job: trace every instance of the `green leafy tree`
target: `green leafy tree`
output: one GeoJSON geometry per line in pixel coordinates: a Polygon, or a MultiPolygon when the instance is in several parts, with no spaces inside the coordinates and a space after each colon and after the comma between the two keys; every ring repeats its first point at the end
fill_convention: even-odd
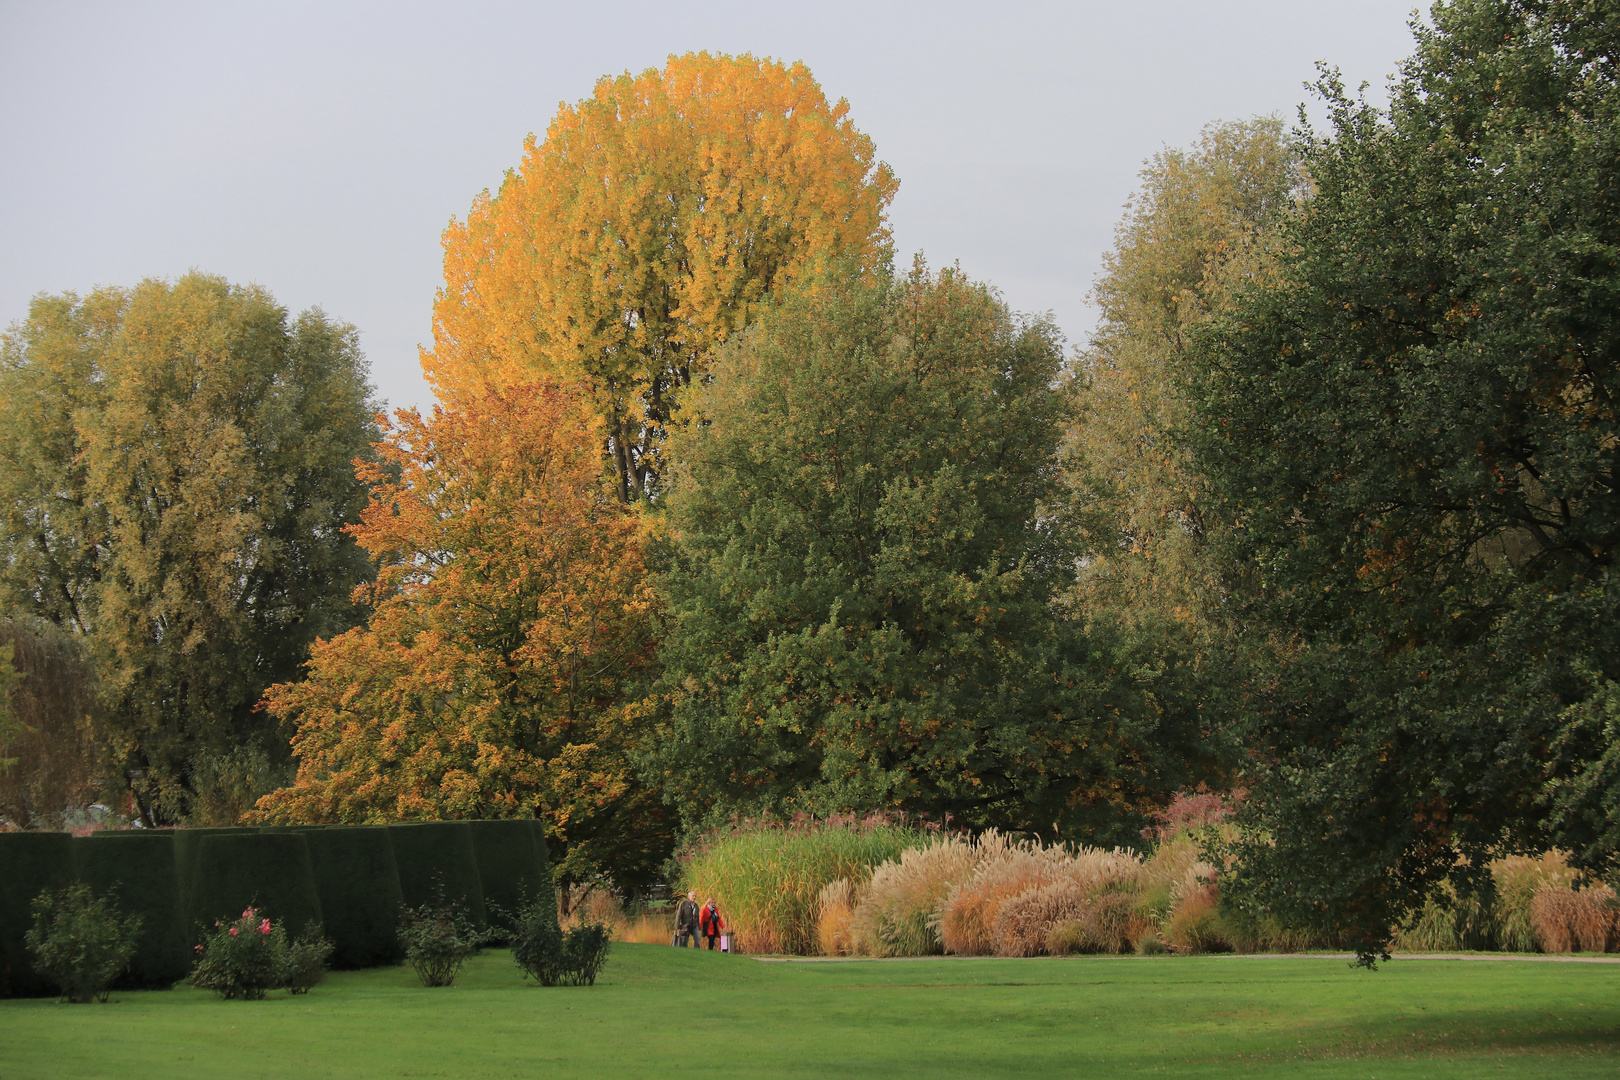
{"type": "Polygon", "coordinates": [[[725,351],[696,407],[707,422],[676,439],[677,476],[667,503],[673,562],[661,580],[668,611],[661,656],[671,721],[649,764],[690,819],[744,813],[834,812],[886,808],[953,815],[959,821],[1127,838],[1126,822],[1181,781],[1175,729],[1142,705],[1133,674],[1111,665],[1105,648],[1055,612],[1052,601],[1071,581],[1069,553],[1039,511],[1052,490],[1064,398],[1053,389],[1062,361],[1060,342],[1049,323],[1016,321],[992,291],[950,270],[935,276],[920,267],[903,280],[852,273],[793,293],[725,351]]]}
{"type": "Polygon", "coordinates": [[[1276,273],[1276,226],[1304,189],[1303,174],[1278,118],[1211,125],[1190,150],[1166,149],[1149,160],[1141,175],[1142,186],[1129,203],[1093,294],[1100,320],[1072,371],[1074,408],[1065,430],[1062,461],[1066,513],[1077,530],[1086,565],[1070,597],[1078,615],[1092,619],[1107,616],[1150,627],[1155,635],[1204,627],[1224,592],[1220,565],[1209,556],[1203,483],[1193,470],[1184,430],[1191,408],[1184,391],[1191,333],[1228,307],[1236,290],[1276,273]]]}
{"type": "MultiPolygon", "coordinates": [[[[150,279],[134,287],[36,298],[27,318],[6,334],[0,364],[0,493],[0,604],[54,622],[89,640],[99,667],[109,742],[149,823],[181,820],[195,811],[204,763],[259,749],[285,762],[285,741],[254,707],[266,685],[292,677],[316,634],[331,635],[353,624],[350,590],[370,573],[369,562],[340,528],[355,519],[366,495],[350,464],[376,439],[366,368],[353,329],[312,310],[291,321],[264,290],[193,272],[171,284],[150,279]]],[[[245,776],[252,768],[225,767],[212,776],[245,776]]]]}
{"type": "Polygon", "coordinates": [[[1349,97],[1331,73],[1320,83],[1333,119],[1327,136],[1302,135],[1300,148],[1316,192],[1284,232],[1290,249],[1278,282],[1258,285],[1201,342],[1193,459],[1227,525],[1237,619],[1290,645],[1244,683],[1246,732],[1255,756],[1248,843],[1227,895],[1335,930],[1369,957],[1384,946],[1395,919],[1441,878],[1483,866],[1488,851],[1567,843],[1595,870],[1614,868],[1614,832],[1604,811],[1615,729],[1605,700],[1620,663],[1620,588],[1613,565],[1620,528],[1616,467],[1620,324],[1620,9],[1613,4],[1465,0],[1436,6],[1394,88],[1388,115],[1349,97]],[[1560,811],[1548,820],[1549,781],[1563,779],[1560,811]]]}

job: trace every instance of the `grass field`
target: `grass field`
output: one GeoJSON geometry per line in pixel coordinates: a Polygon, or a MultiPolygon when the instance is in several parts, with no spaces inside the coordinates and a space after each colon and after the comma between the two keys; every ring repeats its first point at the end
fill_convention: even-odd
{"type": "Polygon", "coordinates": [[[504,951],[477,957],[453,989],[422,990],[408,967],[335,974],[305,998],[279,995],[260,1003],[224,1002],[193,990],[120,993],[106,1006],[71,1006],[43,1000],[0,1002],[0,1080],[367,1077],[943,1077],[1171,1075],[1193,1077],[1612,1077],[1620,1075],[1620,965],[1398,959],[1369,974],[1336,959],[1203,957],[776,963],[648,945],[618,945],[597,987],[544,989],[524,982],[504,951]]]}

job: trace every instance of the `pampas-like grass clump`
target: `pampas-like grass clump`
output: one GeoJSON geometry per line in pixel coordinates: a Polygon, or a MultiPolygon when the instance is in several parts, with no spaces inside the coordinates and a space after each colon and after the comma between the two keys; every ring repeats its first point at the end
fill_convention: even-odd
{"type": "Polygon", "coordinates": [[[1165,941],[1176,951],[1187,953],[1232,952],[1235,946],[1223,923],[1219,910],[1219,888],[1214,867],[1206,862],[1198,861],[1189,866],[1174,887],[1172,909],[1162,928],[1165,941]]]}
{"type": "Polygon", "coordinates": [[[1128,852],[1081,849],[1076,855],[1055,865],[1056,880],[1003,901],[994,922],[997,956],[1033,956],[1053,951],[1048,936],[1057,925],[1074,924],[1079,932],[1066,935],[1060,947],[1074,951],[1118,953],[1129,949],[1148,924],[1135,913],[1142,866],[1138,857],[1128,852]]]}
{"type": "Polygon", "coordinates": [[[971,877],[953,887],[940,912],[940,934],[945,950],[958,955],[995,955],[998,950],[997,919],[1005,902],[1037,888],[1063,879],[1063,865],[1070,857],[1063,846],[1044,848],[1037,842],[1019,842],[983,858],[971,877]]]}
{"type": "Polygon", "coordinates": [[[1575,876],[1562,852],[1552,851],[1535,858],[1511,856],[1491,862],[1490,868],[1497,894],[1495,916],[1498,944],[1503,951],[1534,952],[1538,949],[1532,905],[1536,895],[1543,887],[1550,884],[1567,889],[1573,886],[1575,876]]]}
{"type": "Polygon", "coordinates": [[[817,933],[820,954],[828,956],[845,956],[854,954],[857,950],[856,940],[851,927],[855,908],[859,901],[859,892],[849,879],[839,878],[823,887],[819,896],[820,911],[818,916],[817,933]]]}
{"type": "Polygon", "coordinates": [[[940,910],[954,886],[968,879],[985,856],[1006,850],[998,833],[990,832],[979,843],[955,837],[942,837],[925,847],[908,849],[899,858],[876,867],[853,914],[852,928],[856,951],[878,957],[937,955],[945,950],[939,928],[940,910]]]}
{"type": "Polygon", "coordinates": [[[1530,908],[1535,940],[1545,953],[1606,952],[1611,946],[1616,924],[1615,892],[1606,885],[1599,884],[1575,889],[1547,881],[1535,892],[1530,908]]]}

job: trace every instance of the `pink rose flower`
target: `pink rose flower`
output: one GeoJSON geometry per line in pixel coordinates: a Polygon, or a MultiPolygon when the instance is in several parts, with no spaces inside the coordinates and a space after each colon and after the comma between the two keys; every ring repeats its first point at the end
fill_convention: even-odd
{"type": "Polygon", "coordinates": [[[261,921],[259,928],[260,935],[269,935],[271,932],[271,922],[266,918],[261,921]]]}
{"type": "Polygon", "coordinates": [[[240,936],[237,928],[233,926],[229,928],[229,934],[234,937],[235,936],[240,936]]]}

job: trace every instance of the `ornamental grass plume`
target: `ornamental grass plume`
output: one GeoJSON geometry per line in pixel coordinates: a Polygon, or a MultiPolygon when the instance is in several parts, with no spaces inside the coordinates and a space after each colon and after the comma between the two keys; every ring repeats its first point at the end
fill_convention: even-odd
{"type": "Polygon", "coordinates": [[[1537,892],[1545,885],[1551,884],[1568,889],[1573,886],[1575,872],[1569,868],[1564,853],[1554,850],[1533,858],[1522,856],[1510,856],[1491,862],[1490,867],[1496,890],[1496,916],[1498,944],[1503,951],[1534,952],[1539,949],[1532,906],[1537,892]]]}
{"type": "Polygon", "coordinates": [[[1543,953],[1607,952],[1614,941],[1616,917],[1615,892],[1605,884],[1592,885],[1577,889],[1547,881],[1533,894],[1530,909],[1534,938],[1543,953]]]}
{"type": "Polygon", "coordinates": [[[1059,925],[1076,924],[1079,933],[1071,930],[1061,946],[1089,952],[1122,952],[1132,947],[1148,921],[1133,916],[1143,866],[1135,853],[1084,848],[1055,866],[1056,879],[1003,901],[993,923],[996,955],[1015,957],[1034,956],[1050,952],[1048,936],[1059,925]]]}
{"type": "Polygon", "coordinates": [[[1162,928],[1164,940],[1176,951],[1187,953],[1230,952],[1235,948],[1219,915],[1219,890],[1215,867],[1206,862],[1198,861],[1188,867],[1174,887],[1171,911],[1162,928]]]}
{"type": "Polygon", "coordinates": [[[970,878],[986,852],[1002,851],[998,833],[990,836],[989,845],[958,837],[942,836],[926,846],[906,850],[897,858],[875,868],[853,913],[851,930],[857,952],[880,957],[934,955],[945,951],[940,932],[940,910],[954,887],[970,878]]]}
{"type": "Polygon", "coordinates": [[[939,923],[941,939],[946,951],[960,955],[993,955],[997,952],[996,920],[1003,903],[1028,891],[1060,880],[1069,855],[1064,846],[1043,847],[1038,841],[1007,842],[998,836],[995,848],[986,852],[972,875],[965,881],[953,887],[941,909],[939,923]]]}
{"type": "Polygon", "coordinates": [[[817,923],[817,936],[821,955],[842,956],[853,955],[858,949],[852,929],[854,911],[860,899],[858,890],[848,878],[839,878],[823,887],[819,896],[820,911],[817,923]]]}

